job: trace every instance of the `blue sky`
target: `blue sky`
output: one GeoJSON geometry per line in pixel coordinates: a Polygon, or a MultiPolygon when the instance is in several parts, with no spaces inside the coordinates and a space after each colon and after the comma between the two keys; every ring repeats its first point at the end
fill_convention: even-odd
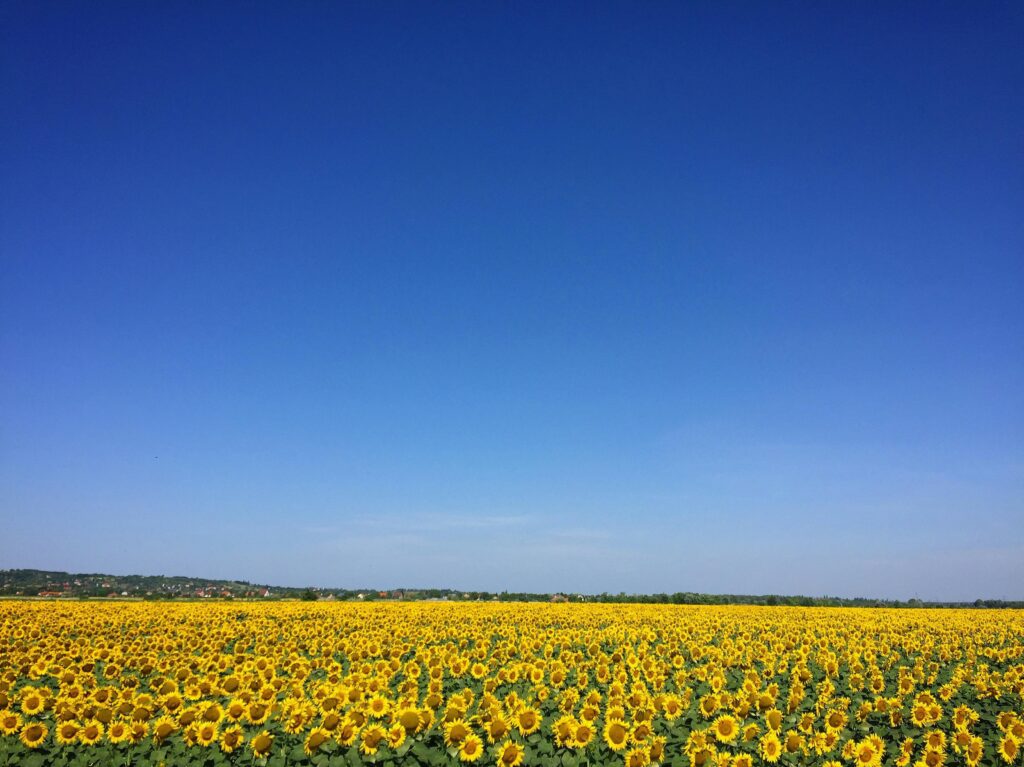
{"type": "Polygon", "coordinates": [[[230,577],[294,585],[452,586],[469,589],[787,593],[938,599],[1024,598],[1024,96],[1024,10],[1019,3],[369,3],[325,4],[3,4],[0,17],[0,566],[230,577]]]}

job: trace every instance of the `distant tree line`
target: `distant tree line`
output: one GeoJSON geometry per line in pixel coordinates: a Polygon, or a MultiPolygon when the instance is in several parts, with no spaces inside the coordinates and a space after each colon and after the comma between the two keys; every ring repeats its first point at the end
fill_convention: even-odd
{"type": "Polygon", "coordinates": [[[226,599],[240,598],[357,601],[446,601],[557,602],[621,604],[731,605],[920,608],[1024,609],[1024,600],[978,599],[972,602],[926,602],[919,599],[891,600],[826,596],[744,595],[685,592],[648,594],[604,593],[599,594],[465,591],[447,588],[353,589],[309,587],[298,588],[262,585],[240,580],[234,581],[174,576],[83,574],[25,569],[0,570],[0,596],[57,596],[79,598],[122,596],[152,600],[205,598],[226,599]]]}

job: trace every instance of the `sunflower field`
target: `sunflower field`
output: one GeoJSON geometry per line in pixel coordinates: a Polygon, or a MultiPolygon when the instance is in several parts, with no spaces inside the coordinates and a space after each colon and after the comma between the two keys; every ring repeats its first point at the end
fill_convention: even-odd
{"type": "Polygon", "coordinates": [[[1020,764],[1024,735],[1024,613],[1017,611],[654,606],[650,605],[439,603],[117,603],[0,601],[0,765],[39,767],[222,765],[357,767],[364,765],[596,767],[609,766],[749,767],[760,764],[856,767],[1020,764]]]}

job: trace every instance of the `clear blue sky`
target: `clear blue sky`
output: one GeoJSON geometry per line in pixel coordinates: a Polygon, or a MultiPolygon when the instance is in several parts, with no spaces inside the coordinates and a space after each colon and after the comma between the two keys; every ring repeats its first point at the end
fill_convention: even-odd
{"type": "Polygon", "coordinates": [[[0,566],[231,577],[293,585],[451,586],[469,589],[788,593],[963,599],[1024,596],[1024,5],[1016,2],[826,3],[51,3],[7,2],[0,7],[0,566]]]}

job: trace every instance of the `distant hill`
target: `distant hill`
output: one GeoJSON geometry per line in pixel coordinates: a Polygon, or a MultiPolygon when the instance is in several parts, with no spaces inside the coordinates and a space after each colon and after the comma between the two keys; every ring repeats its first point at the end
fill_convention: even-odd
{"type": "Polygon", "coordinates": [[[0,569],[0,596],[10,596],[68,598],[132,598],[155,599],[252,598],[256,599],[283,598],[372,600],[377,599],[450,599],[463,597],[463,592],[447,589],[401,589],[386,591],[368,588],[358,589],[311,587],[300,588],[251,583],[243,580],[227,580],[180,576],[150,575],[118,575],[94,573],[75,573],[29,569],[0,569]]]}
{"type": "Polygon", "coordinates": [[[728,604],[810,606],[914,608],[919,607],[1024,608],[1024,601],[978,600],[969,603],[908,601],[853,598],[764,595],[720,595],[683,592],[652,594],[596,594],[485,592],[430,588],[380,590],[371,588],[357,589],[314,587],[299,588],[257,584],[239,580],[225,580],[180,576],[148,575],[119,575],[21,569],[0,569],[0,597],[86,598],[183,599],[262,599],[348,600],[353,601],[398,600],[577,602],[719,605],[728,604]]]}

